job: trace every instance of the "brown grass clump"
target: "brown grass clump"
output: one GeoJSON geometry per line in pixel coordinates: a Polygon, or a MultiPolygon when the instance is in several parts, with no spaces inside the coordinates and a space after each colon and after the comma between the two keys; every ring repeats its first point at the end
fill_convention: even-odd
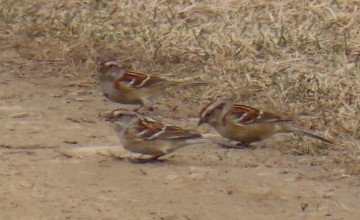
{"type": "MultiPolygon", "coordinates": [[[[341,157],[357,159],[355,154],[359,152],[360,128],[360,61],[360,22],[359,1],[354,0],[322,1],[272,1],[258,0],[254,1],[228,0],[223,1],[205,0],[113,1],[107,0],[87,1],[3,0],[0,4],[0,31],[1,49],[9,51],[16,49],[16,54],[8,57],[2,57],[1,62],[33,69],[34,75],[47,73],[90,78],[96,70],[89,64],[93,59],[115,57],[136,70],[150,73],[180,77],[196,74],[204,74],[216,84],[195,94],[187,92],[182,99],[197,103],[202,103],[217,95],[236,94],[245,103],[298,116],[299,123],[334,137],[337,143],[333,148],[341,157]]],[[[300,142],[293,141],[280,148],[287,152],[290,146],[300,142]]],[[[308,147],[298,147],[298,151],[307,152],[308,147]]],[[[311,152],[320,153],[321,148],[314,148],[311,152]]],[[[191,111],[199,111],[193,106],[191,111]]],[[[314,143],[305,139],[305,143],[314,143]]]]}

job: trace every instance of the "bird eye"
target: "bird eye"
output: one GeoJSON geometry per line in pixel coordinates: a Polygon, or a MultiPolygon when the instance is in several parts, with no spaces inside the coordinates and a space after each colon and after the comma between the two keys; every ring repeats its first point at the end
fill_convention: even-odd
{"type": "Polygon", "coordinates": [[[117,118],[120,118],[124,116],[125,115],[121,113],[117,115],[117,118]]]}

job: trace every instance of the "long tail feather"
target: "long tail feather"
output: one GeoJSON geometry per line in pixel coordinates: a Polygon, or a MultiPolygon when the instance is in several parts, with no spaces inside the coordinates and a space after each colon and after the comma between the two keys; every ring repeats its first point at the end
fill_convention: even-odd
{"type": "Polygon", "coordinates": [[[306,131],[296,128],[292,128],[292,131],[295,133],[307,136],[321,141],[326,143],[333,144],[334,142],[322,137],[306,131]]]}
{"type": "Polygon", "coordinates": [[[181,79],[172,79],[171,81],[175,83],[180,84],[184,86],[189,85],[206,85],[211,83],[212,82],[205,81],[202,77],[198,76],[194,76],[196,77],[188,77],[181,79]]]}

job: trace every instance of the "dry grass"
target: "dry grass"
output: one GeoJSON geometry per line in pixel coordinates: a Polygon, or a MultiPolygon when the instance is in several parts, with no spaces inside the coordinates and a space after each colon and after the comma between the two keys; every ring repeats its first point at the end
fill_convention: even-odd
{"type": "MultiPolygon", "coordinates": [[[[57,74],[62,77],[67,76],[72,80],[81,78],[95,81],[95,69],[91,61],[97,58],[117,57],[125,64],[138,71],[180,77],[196,74],[204,74],[215,82],[215,86],[200,90],[201,92],[185,94],[184,99],[192,99],[196,103],[201,103],[216,95],[231,94],[239,95],[243,102],[299,116],[299,123],[333,136],[338,143],[331,150],[313,147],[309,150],[308,145],[294,147],[300,154],[332,155],[332,161],[355,161],[358,157],[360,133],[360,61],[360,3],[356,0],[291,1],[287,0],[270,1],[228,0],[222,1],[206,0],[117,1],[103,0],[89,1],[2,0],[0,4],[0,46],[3,51],[17,51],[11,56],[1,57],[1,62],[10,69],[24,68],[34,75],[57,74]]],[[[295,140],[279,148],[287,152],[288,146],[299,145],[299,140],[295,140]]]]}

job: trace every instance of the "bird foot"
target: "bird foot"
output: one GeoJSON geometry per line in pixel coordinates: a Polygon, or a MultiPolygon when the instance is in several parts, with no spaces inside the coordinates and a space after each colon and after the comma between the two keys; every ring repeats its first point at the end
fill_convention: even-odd
{"type": "Polygon", "coordinates": [[[155,155],[157,156],[153,156],[148,158],[129,158],[129,161],[133,163],[152,163],[163,162],[167,160],[158,160],[159,156],[160,157],[164,155],[155,155]]]}
{"type": "Polygon", "coordinates": [[[234,148],[239,149],[255,149],[256,147],[256,146],[249,144],[245,144],[240,142],[236,144],[234,148]]]}

